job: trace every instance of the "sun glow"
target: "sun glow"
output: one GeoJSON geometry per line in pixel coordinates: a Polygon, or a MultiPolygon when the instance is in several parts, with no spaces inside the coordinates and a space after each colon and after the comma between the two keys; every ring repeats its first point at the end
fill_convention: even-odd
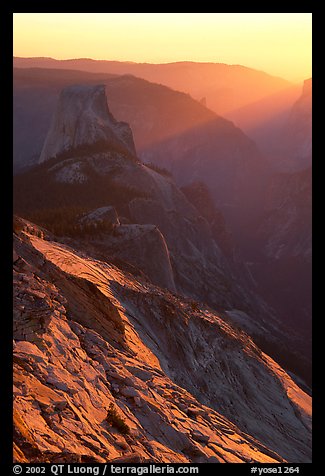
{"type": "Polygon", "coordinates": [[[306,13],[100,13],[14,13],[14,55],[23,57],[42,56],[64,59],[86,57],[96,59],[142,62],[162,63],[180,61],[214,62],[244,65],[295,81],[300,81],[311,76],[312,52],[312,13],[306,13]]]}

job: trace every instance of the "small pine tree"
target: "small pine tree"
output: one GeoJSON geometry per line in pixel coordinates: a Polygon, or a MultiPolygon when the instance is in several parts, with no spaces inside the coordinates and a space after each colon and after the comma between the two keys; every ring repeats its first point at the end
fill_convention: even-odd
{"type": "Polygon", "coordinates": [[[125,434],[129,434],[130,430],[129,426],[127,425],[123,419],[119,416],[115,407],[113,403],[112,402],[109,406],[108,413],[107,411],[106,421],[112,426],[117,429],[120,433],[125,434]]]}

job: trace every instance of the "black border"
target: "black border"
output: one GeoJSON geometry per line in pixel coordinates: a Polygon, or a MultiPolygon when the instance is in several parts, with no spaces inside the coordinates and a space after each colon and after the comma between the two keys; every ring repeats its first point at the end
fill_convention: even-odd
{"type": "MultiPolygon", "coordinates": [[[[13,88],[13,12],[33,13],[51,11],[64,13],[64,7],[58,9],[59,4],[46,2],[17,2],[1,6],[0,22],[1,46],[1,101],[4,106],[1,111],[2,119],[1,161],[2,181],[0,188],[2,195],[1,231],[0,235],[3,265],[0,284],[4,297],[1,307],[0,384],[1,392],[0,396],[1,414],[0,427],[1,435],[0,456],[1,474],[7,475],[12,474],[12,446],[13,436],[12,413],[13,402],[12,395],[12,280],[12,216],[13,212],[12,195],[12,161],[13,151],[12,138],[13,110],[12,106],[13,88]]],[[[324,216],[321,189],[323,176],[319,171],[319,165],[324,159],[320,145],[317,125],[322,122],[316,118],[320,115],[322,106],[319,97],[322,85],[321,64],[317,57],[317,49],[322,51],[320,30],[323,17],[320,7],[316,11],[310,3],[304,4],[300,10],[312,12],[313,34],[313,146],[316,163],[313,167],[313,247],[317,262],[313,260],[313,305],[314,309],[313,330],[313,405],[314,418],[313,441],[313,464],[300,464],[300,474],[315,474],[312,467],[322,460],[321,453],[323,445],[322,434],[322,426],[320,418],[323,403],[320,387],[324,375],[323,364],[322,342],[317,342],[317,338],[322,336],[321,331],[316,332],[318,323],[323,319],[321,294],[322,284],[319,278],[322,270],[317,275],[317,266],[320,262],[323,238],[321,229],[317,234],[316,225],[323,222],[324,216]]],[[[238,471],[238,474],[250,474],[250,465],[229,464],[217,468],[217,474],[227,474],[238,471]]],[[[261,11],[261,4],[253,8],[245,5],[252,12],[261,11]]],[[[281,3],[282,13],[293,10],[281,3]]],[[[80,10],[87,13],[87,8],[83,9],[82,4],[78,4],[80,10]]],[[[281,11],[276,5],[272,4],[273,11],[281,11]]],[[[124,1],[119,5],[116,1],[116,6],[127,7],[124,1]]],[[[142,10],[151,11],[152,4],[142,10]]],[[[208,12],[212,3],[208,3],[206,9],[208,12]]],[[[99,12],[105,10],[97,4],[99,12]]],[[[206,465],[199,465],[203,472],[206,465]]],[[[66,13],[71,11],[66,4],[66,13]]],[[[267,464],[259,466],[275,467],[267,464]]],[[[105,3],[106,8],[113,5],[105,3]]],[[[165,10],[168,6],[164,3],[165,10]]],[[[184,9],[191,7],[187,5],[184,9]]]]}
{"type": "Polygon", "coordinates": [[[1,101],[4,106],[1,110],[2,119],[1,161],[1,216],[1,250],[3,265],[1,274],[1,289],[3,296],[1,310],[1,328],[0,363],[1,375],[0,380],[1,386],[0,409],[1,420],[0,425],[2,434],[0,456],[0,463],[7,466],[12,465],[12,442],[13,438],[12,409],[13,402],[12,391],[13,378],[12,363],[12,338],[13,334],[12,323],[12,216],[13,212],[12,195],[12,127],[13,119],[12,96],[13,92],[12,75],[13,34],[12,27],[12,12],[5,11],[0,13],[1,23],[0,27],[2,48],[1,55],[1,101]]]}

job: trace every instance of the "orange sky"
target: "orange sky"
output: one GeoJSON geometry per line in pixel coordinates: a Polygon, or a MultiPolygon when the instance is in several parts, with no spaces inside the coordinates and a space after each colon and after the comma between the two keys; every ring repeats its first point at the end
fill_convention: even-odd
{"type": "Polygon", "coordinates": [[[96,59],[160,63],[188,60],[206,62],[218,62],[230,64],[240,64],[257,69],[298,82],[311,76],[312,48],[312,13],[306,13],[195,13],[87,13],[14,13],[14,55],[23,57],[46,56],[61,59],[85,57],[96,59]]]}

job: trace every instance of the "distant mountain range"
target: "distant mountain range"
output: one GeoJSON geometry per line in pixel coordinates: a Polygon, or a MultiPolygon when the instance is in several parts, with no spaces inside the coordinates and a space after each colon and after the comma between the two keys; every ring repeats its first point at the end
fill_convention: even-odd
{"type": "Polygon", "coordinates": [[[173,89],[188,93],[197,100],[203,99],[207,106],[219,114],[223,115],[290,87],[291,83],[285,80],[254,69],[239,65],[230,65],[219,63],[178,62],[165,64],[138,63],[85,59],[56,60],[52,58],[26,58],[14,57],[14,67],[21,68],[44,68],[87,71],[94,73],[106,73],[120,75],[130,74],[148,81],[165,85],[173,89]]]}
{"type": "Polygon", "coordinates": [[[76,70],[100,74],[121,75],[129,74],[190,94],[193,98],[218,114],[232,121],[254,140],[275,168],[281,168],[285,154],[281,154],[281,160],[278,164],[279,152],[278,144],[283,142],[282,132],[290,115],[293,103],[298,100],[301,89],[301,84],[294,84],[281,78],[275,77],[264,72],[238,65],[230,65],[215,63],[178,62],[166,64],[137,63],[84,59],[56,60],[52,58],[24,58],[14,57],[14,67],[21,68],[38,68],[76,70]]]}
{"type": "Polygon", "coordinates": [[[238,217],[237,208],[245,203],[251,214],[256,214],[262,205],[265,182],[271,171],[268,163],[264,160],[254,143],[239,129],[232,123],[217,115],[187,95],[169,88],[130,76],[123,76],[106,78],[101,75],[73,71],[28,69],[14,69],[14,161],[17,169],[38,161],[60,89],[64,86],[78,82],[78,78],[85,84],[103,82],[106,86],[110,109],[115,117],[130,124],[139,156],[146,162],[152,162],[171,171],[178,182],[183,185],[197,180],[206,182],[215,201],[227,216],[235,221],[238,217]]]}

